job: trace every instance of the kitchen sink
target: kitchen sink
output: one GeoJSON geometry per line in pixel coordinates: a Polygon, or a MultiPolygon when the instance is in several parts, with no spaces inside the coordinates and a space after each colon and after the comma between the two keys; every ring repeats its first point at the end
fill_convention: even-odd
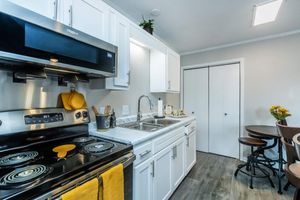
{"type": "Polygon", "coordinates": [[[163,125],[164,127],[180,122],[179,120],[165,119],[158,119],[151,118],[143,120],[143,122],[154,124],[163,125]]]}
{"type": "Polygon", "coordinates": [[[120,127],[132,129],[144,131],[149,132],[153,132],[168,126],[176,123],[180,121],[179,120],[161,119],[157,119],[149,118],[151,119],[147,119],[140,121],[142,122],[133,122],[120,125],[120,127]]]}

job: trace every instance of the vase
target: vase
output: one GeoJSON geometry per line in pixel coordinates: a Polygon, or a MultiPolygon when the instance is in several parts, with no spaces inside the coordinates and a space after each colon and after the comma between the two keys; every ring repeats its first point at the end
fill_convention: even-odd
{"type": "Polygon", "coordinates": [[[153,33],[153,28],[149,27],[144,27],[143,29],[152,35],[153,33]]]}
{"type": "Polygon", "coordinates": [[[287,122],[286,119],[281,119],[283,120],[278,120],[278,123],[281,125],[287,126],[287,122]]]}

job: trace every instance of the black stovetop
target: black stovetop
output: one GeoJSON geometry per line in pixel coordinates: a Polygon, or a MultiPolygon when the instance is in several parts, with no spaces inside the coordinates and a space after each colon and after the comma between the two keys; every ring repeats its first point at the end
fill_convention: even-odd
{"type": "MultiPolygon", "coordinates": [[[[21,199],[31,199],[33,194],[42,194],[72,179],[74,179],[84,174],[89,171],[91,167],[95,167],[103,165],[127,153],[132,149],[131,145],[124,144],[102,139],[91,136],[86,132],[78,134],[75,136],[70,136],[64,139],[55,139],[32,143],[28,143],[21,148],[7,150],[0,152],[0,158],[13,154],[23,152],[30,152],[36,155],[36,151],[38,154],[35,158],[24,163],[8,166],[0,165],[0,199],[21,199]],[[24,184],[4,184],[3,177],[8,174],[26,168],[31,168],[29,167],[46,169],[44,173],[36,179],[28,181],[24,184]],[[76,148],[68,153],[65,159],[58,159],[57,154],[51,150],[57,146],[63,145],[65,144],[72,144],[76,145],[76,148]],[[87,152],[84,147],[88,144],[94,143],[96,142],[103,142],[113,147],[105,151],[96,153],[87,152]],[[91,141],[80,143],[74,141],[75,138],[88,137],[92,139],[91,141]]],[[[27,175],[23,173],[22,177],[27,175]]]]}

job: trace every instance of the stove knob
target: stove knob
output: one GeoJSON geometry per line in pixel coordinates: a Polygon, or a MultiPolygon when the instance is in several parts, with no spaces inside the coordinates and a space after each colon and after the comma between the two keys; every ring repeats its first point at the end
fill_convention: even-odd
{"type": "Polygon", "coordinates": [[[87,118],[88,116],[88,112],[84,111],[82,113],[83,118],[87,118]]]}
{"type": "Polygon", "coordinates": [[[79,119],[81,116],[81,112],[77,112],[75,115],[76,119],[79,119]]]}

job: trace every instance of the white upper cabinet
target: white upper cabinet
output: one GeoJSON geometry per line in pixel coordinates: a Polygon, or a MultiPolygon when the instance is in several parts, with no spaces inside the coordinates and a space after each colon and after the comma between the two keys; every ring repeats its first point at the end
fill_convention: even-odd
{"type": "Polygon", "coordinates": [[[30,10],[39,14],[45,16],[54,20],[57,20],[58,12],[58,0],[8,0],[11,2],[30,10]]]}
{"type": "Polygon", "coordinates": [[[129,21],[123,16],[116,11],[112,9],[110,9],[109,14],[109,22],[110,26],[109,35],[109,42],[117,46],[118,46],[118,64],[117,73],[115,78],[110,78],[106,80],[106,89],[127,90],[129,86],[130,82],[130,70],[129,68],[130,56],[129,21]]]}
{"type": "Polygon", "coordinates": [[[152,50],[150,56],[150,91],[154,93],[163,93],[165,92],[176,93],[180,92],[180,55],[179,55],[171,49],[167,48],[166,52],[156,51],[157,50],[152,50]]]}
{"type": "Polygon", "coordinates": [[[167,58],[167,62],[168,62],[167,66],[168,70],[168,77],[167,82],[168,80],[167,86],[168,86],[167,90],[171,92],[179,92],[180,90],[180,55],[170,49],[168,49],[167,58]]]}
{"type": "Polygon", "coordinates": [[[62,3],[62,7],[63,11],[61,17],[63,23],[73,28],[77,29],[90,35],[108,42],[108,31],[109,33],[108,25],[109,27],[108,20],[108,6],[104,3],[100,1],[84,0],[76,0],[68,1],[68,0],[62,3]]]}

